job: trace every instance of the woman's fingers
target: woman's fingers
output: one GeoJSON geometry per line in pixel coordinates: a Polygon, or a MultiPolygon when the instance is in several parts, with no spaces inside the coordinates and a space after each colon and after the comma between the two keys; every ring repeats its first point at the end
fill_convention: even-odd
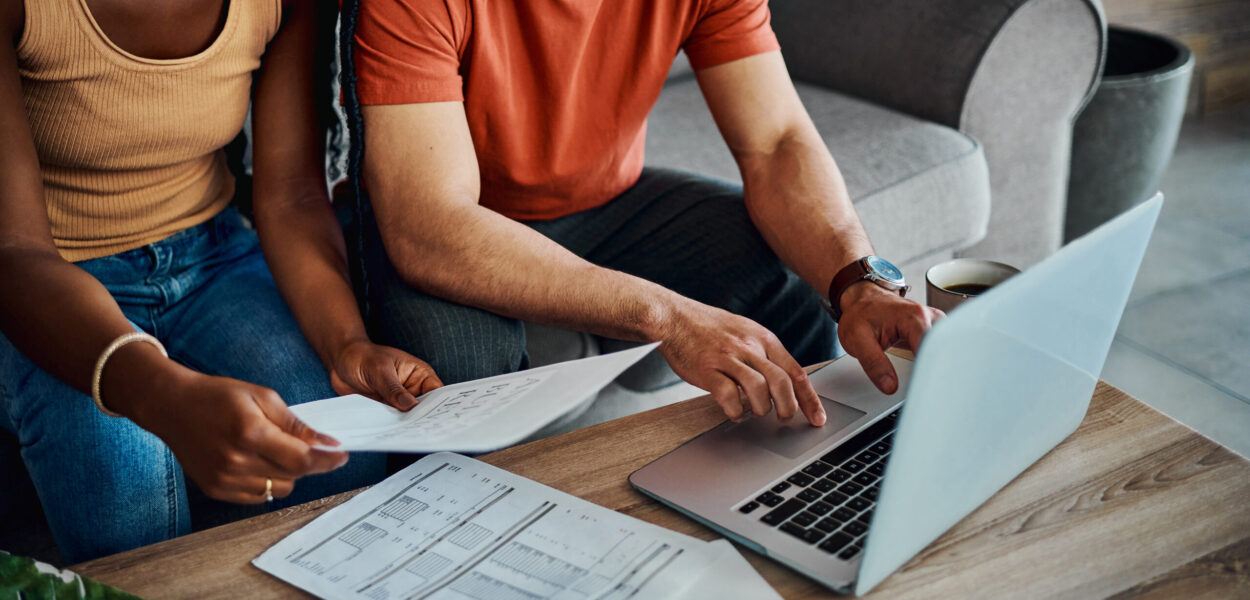
{"type": "Polygon", "coordinates": [[[242,451],[260,456],[274,463],[287,473],[299,476],[327,472],[342,466],[348,459],[347,453],[316,449],[314,445],[338,445],[337,440],[313,430],[299,419],[273,390],[261,389],[252,395],[267,420],[258,420],[247,427],[241,441],[242,451]]]}
{"type": "Polygon", "coordinates": [[[349,456],[346,452],[337,452],[318,449],[275,429],[272,433],[258,440],[251,449],[258,455],[280,467],[284,473],[296,474],[302,476],[327,472],[337,469],[348,462],[349,456]]]}
{"type": "Polygon", "coordinates": [[[259,388],[252,395],[255,402],[261,409],[269,423],[291,436],[303,441],[306,445],[331,446],[338,446],[339,442],[330,436],[319,432],[308,426],[294,414],[277,393],[272,390],[259,388]]]}
{"type": "Polygon", "coordinates": [[[336,358],[331,380],[338,393],[360,393],[405,412],[416,406],[419,401],[416,397],[443,385],[429,365],[423,361],[400,350],[363,341],[357,341],[340,351],[336,358]]]}
{"type": "Polygon", "coordinates": [[[274,498],[283,498],[289,495],[294,490],[294,479],[278,477],[266,477],[258,475],[231,475],[222,477],[221,481],[211,490],[204,490],[212,497],[224,501],[242,504],[256,504],[266,502],[269,494],[274,498]],[[267,495],[267,481],[273,482],[267,495]]]}
{"type": "Polygon", "coordinates": [[[405,354],[408,360],[407,366],[408,370],[405,379],[405,384],[408,389],[418,396],[427,393],[444,385],[432,368],[425,362],[405,354]]]}
{"type": "Polygon", "coordinates": [[[395,363],[389,360],[379,360],[371,363],[366,374],[366,379],[370,384],[376,398],[380,398],[384,403],[404,412],[418,405],[418,400],[401,381],[395,363]]]}

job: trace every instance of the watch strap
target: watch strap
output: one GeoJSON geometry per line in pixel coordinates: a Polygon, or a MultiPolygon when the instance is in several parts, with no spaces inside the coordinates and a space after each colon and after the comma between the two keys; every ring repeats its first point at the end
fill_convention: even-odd
{"type": "Polygon", "coordinates": [[[885,289],[897,292],[901,297],[905,297],[910,287],[904,284],[900,287],[896,288],[886,284],[881,280],[870,275],[868,263],[868,257],[861,257],[841,269],[832,279],[828,293],[828,309],[835,322],[839,322],[843,312],[840,307],[840,298],[845,293],[846,289],[858,282],[866,280],[885,289]]]}
{"type": "Polygon", "coordinates": [[[866,279],[869,274],[862,258],[854,261],[842,268],[832,279],[828,292],[829,310],[835,322],[839,322],[842,315],[840,305],[840,299],[845,290],[853,284],[866,279]]]}

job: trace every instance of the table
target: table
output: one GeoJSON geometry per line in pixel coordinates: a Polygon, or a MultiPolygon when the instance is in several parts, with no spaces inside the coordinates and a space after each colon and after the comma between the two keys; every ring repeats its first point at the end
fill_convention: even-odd
{"type": "MultiPolygon", "coordinates": [[[[1076,432],[875,589],[870,598],[1063,597],[1076,598],[1250,597],[1250,462],[1111,386],[1099,382],[1086,417],[1076,432]]],[[[625,479],[629,473],[725,419],[710,397],[702,397],[483,456],[484,461],[634,517],[704,539],[718,537],[714,532],[632,490],[625,479]]],[[[73,570],[141,596],[153,598],[303,598],[307,595],[251,566],[249,561],[275,542],[356,493],[350,492],[78,565],[73,570]]],[[[785,598],[832,598],[835,594],[763,557],[743,548],[741,552],[785,598]]]]}

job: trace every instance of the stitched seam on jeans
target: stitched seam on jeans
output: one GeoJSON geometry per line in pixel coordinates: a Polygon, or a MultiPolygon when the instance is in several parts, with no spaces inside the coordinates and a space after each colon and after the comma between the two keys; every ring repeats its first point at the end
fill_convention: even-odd
{"type": "MultiPolygon", "coordinates": [[[[0,387],[0,391],[4,394],[6,410],[8,418],[16,430],[21,430],[21,420],[18,414],[8,411],[6,407],[17,407],[17,402],[18,396],[15,394],[11,394],[6,390],[0,387]]],[[[28,370],[18,381],[16,389],[20,390],[26,387],[30,380],[42,369],[35,364],[33,368],[28,370]]]]}
{"type": "Polygon", "coordinates": [[[175,466],[175,459],[167,444],[165,447],[166,467],[167,489],[167,503],[169,508],[168,519],[168,540],[178,536],[178,513],[177,474],[175,466]]]}
{"type": "MultiPolygon", "coordinates": [[[[147,307],[148,317],[148,322],[151,330],[150,334],[156,337],[160,337],[158,318],[158,313],[159,309],[156,305],[147,307]]],[[[141,326],[136,328],[142,330],[141,326]]]]}
{"type": "MultiPolygon", "coordinates": [[[[5,417],[16,431],[20,429],[18,421],[10,411],[9,408],[15,405],[15,398],[10,394],[2,383],[0,383],[0,403],[2,403],[5,413],[5,417]]],[[[17,438],[20,446],[20,440],[15,431],[11,433],[17,438]]]]}

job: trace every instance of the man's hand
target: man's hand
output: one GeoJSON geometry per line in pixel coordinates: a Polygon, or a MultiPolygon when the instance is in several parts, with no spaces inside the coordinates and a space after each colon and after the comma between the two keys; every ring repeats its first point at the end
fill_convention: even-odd
{"type": "MultiPolygon", "coordinates": [[[[313,446],[337,446],[337,441],[310,428],[296,417],[274,390],[232,379],[205,375],[185,370],[168,379],[154,375],[153,395],[142,403],[138,412],[132,409],[123,411],[142,427],[156,434],[170,447],[186,474],[211,498],[238,503],[259,503],[266,500],[266,480],[272,480],[272,496],[279,497],[289,496],[298,477],[331,471],[346,463],[349,454],[318,449],[313,446]]],[[[137,406],[132,397],[126,405],[137,406]]]]}
{"type": "Polygon", "coordinates": [[[409,410],[418,404],[416,397],[435,389],[443,385],[429,364],[403,351],[362,340],[347,344],[336,354],[331,375],[331,383],[336,392],[342,394],[359,393],[403,411],[409,410]]]}
{"type": "MultiPolygon", "coordinates": [[[[780,52],[768,52],[696,71],[698,83],[742,174],[746,206],[760,233],[785,264],[816,290],[825,290],[838,269],[855,259],[875,253],[855,210],[838,167],[801,102],[787,72],[780,52]]],[[[898,389],[897,375],[883,351],[896,344],[914,349],[940,312],[904,299],[872,283],[852,285],[840,298],[843,315],[837,332],[843,347],[858,359],[876,386],[887,394],[898,389]]]]}
{"type": "Polygon", "coordinates": [[[689,301],[677,308],[662,330],[660,351],[677,374],[690,383],[709,392],[730,419],[741,421],[748,411],[758,417],[766,415],[775,407],[779,418],[785,421],[801,410],[812,425],[821,427],[826,421],[825,412],[805,372],[771,332],[755,322],[720,309],[689,301]]]}
{"type": "Polygon", "coordinates": [[[945,316],[942,311],[903,298],[896,292],[887,290],[870,282],[860,282],[848,287],[839,299],[843,312],[838,329],[838,336],[843,348],[860,362],[865,372],[878,389],[887,394],[892,394],[899,388],[897,375],[884,351],[896,346],[915,351],[919,349],[922,338],[935,321],[945,316]]]}

